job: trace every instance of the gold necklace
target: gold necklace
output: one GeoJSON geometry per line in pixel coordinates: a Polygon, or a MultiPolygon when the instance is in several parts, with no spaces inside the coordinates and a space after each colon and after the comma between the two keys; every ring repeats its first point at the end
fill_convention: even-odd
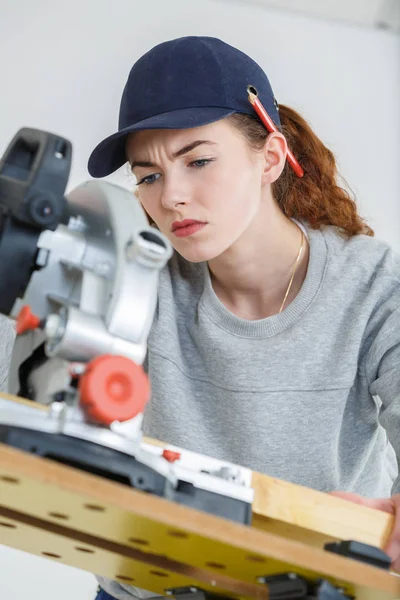
{"type": "Polygon", "coordinates": [[[280,314],[282,311],[284,306],[290,290],[292,285],[295,274],[301,258],[304,246],[304,234],[302,229],[301,232],[301,245],[294,266],[291,278],[287,289],[281,306],[279,312],[280,314]]]}

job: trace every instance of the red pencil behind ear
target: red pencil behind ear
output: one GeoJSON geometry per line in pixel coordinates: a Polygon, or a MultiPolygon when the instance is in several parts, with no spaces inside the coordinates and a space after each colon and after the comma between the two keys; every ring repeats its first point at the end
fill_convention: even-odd
{"type": "MultiPolygon", "coordinates": [[[[263,106],[258,97],[257,89],[253,86],[249,85],[247,88],[248,96],[249,101],[253,106],[257,114],[266,128],[270,133],[279,131],[263,106]]],[[[295,158],[290,149],[288,147],[287,152],[287,160],[296,175],[300,178],[304,176],[304,171],[298,162],[295,158]]]]}

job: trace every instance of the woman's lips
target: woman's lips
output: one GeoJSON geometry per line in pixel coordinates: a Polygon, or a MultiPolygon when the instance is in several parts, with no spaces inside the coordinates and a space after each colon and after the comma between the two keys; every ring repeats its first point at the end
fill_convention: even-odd
{"type": "Polygon", "coordinates": [[[174,235],[178,237],[187,237],[191,235],[192,235],[200,230],[204,227],[205,227],[206,223],[199,222],[195,222],[187,225],[181,226],[173,230],[174,235]]]}

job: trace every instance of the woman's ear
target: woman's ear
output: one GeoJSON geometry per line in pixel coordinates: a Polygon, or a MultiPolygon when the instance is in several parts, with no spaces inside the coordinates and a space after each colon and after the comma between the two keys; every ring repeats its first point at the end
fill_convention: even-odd
{"type": "Polygon", "coordinates": [[[262,185],[271,184],[277,180],[283,171],[285,165],[287,152],[287,143],[285,137],[279,132],[274,132],[269,134],[266,140],[263,150],[263,160],[262,185]]]}

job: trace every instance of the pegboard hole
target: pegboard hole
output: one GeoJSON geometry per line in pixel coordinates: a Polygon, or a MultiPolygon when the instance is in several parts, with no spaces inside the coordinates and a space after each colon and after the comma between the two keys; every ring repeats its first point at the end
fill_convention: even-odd
{"type": "Polygon", "coordinates": [[[67,515],[62,513],[54,512],[50,512],[49,511],[48,516],[58,519],[63,520],[69,520],[70,517],[67,515]]]}
{"type": "Polygon", "coordinates": [[[267,560],[263,557],[255,555],[249,555],[245,557],[246,560],[259,563],[265,563],[266,561],[267,560]]]}
{"type": "Polygon", "coordinates": [[[90,510],[96,512],[105,512],[106,509],[103,507],[99,505],[93,504],[85,504],[84,507],[85,508],[88,510],[90,510]]]}
{"type": "Polygon", "coordinates": [[[5,475],[7,476],[1,476],[0,479],[6,483],[15,484],[19,484],[21,483],[19,479],[9,476],[5,475]]]}
{"type": "Polygon", "coordinates": [[[93,550],[88,548],[82,547],[75,547],[75,551],[76,549],[77,551],[89,554],[93,554],[96,552],[93,550]]]}
{"type": "Polygon", "coordinates": [[[160,571],[158,571],[153,570],[149,573],[155,576],[162,577],[168,577],[168,574],[160,571]]]}
{"type": "Polygon", "coordinates": [[[180,539],[188,539],[189,535],[186,533],[176,530],[171,530],[166,533],[169,535],[169,536],[180,539]]]}
{"type": "Polygon", "coordinates": [[[207,566],[211,568],[221,570],[226,568],[226,566],[220,563],[214,562],[207,562],[206,565],[207,566]]]}
{"type": "Polygon", "coordinates": [[[0,526],[12,529],[16,529],[17,528],[16,525],[9,523],[4,522],[0,522],[0,526]]]}
{"type": "Polygon", "coordinates": [[[135,544],[145,546],[149,545],[149,541],[141,538],[129,538],[128,542],[135,544]]]}
{"type": "Polygon", "coordinates": [[[42,552],[42,555],[48,557],[52,558],[61,559],[61,556],[53,553],[47,552],[42,552]]]}

